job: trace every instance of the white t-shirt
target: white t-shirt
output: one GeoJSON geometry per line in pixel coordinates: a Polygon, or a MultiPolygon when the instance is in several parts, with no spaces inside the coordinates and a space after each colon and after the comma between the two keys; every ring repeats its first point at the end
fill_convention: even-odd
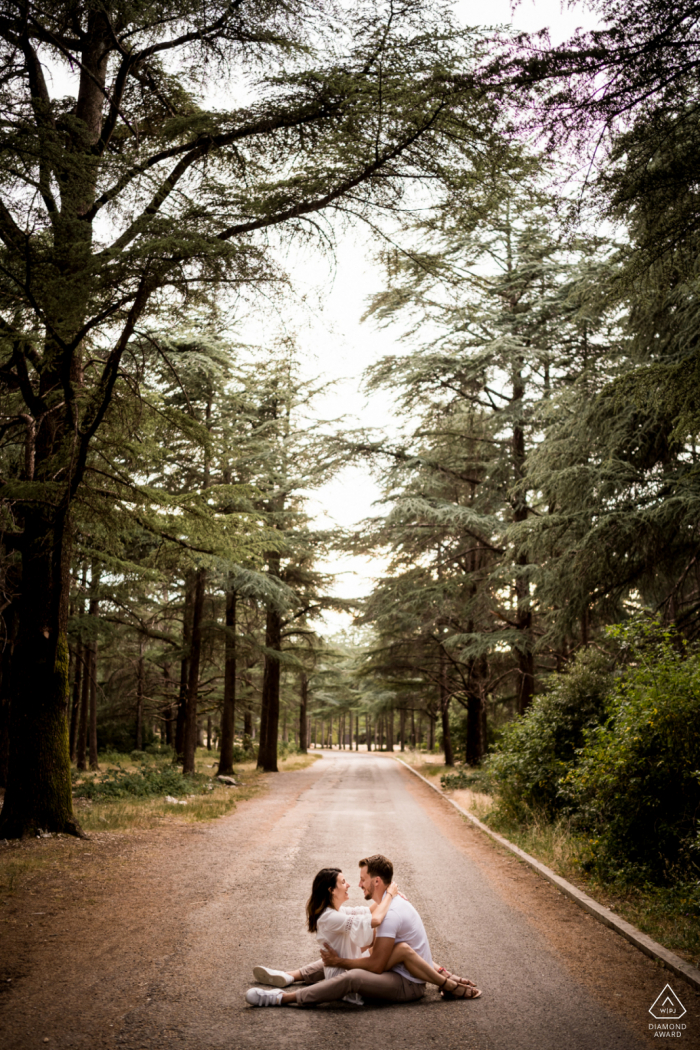
{"type": "MultiPolygon", "coordinates": [[[[396,896],[390,906],[387,914],[383,921],[376,930],[376,937],[391,937],[398,943],[405,942],[430,965],[433,966],[432,957],[426,932],[420,916],[411,903],[401,896],[396,896]]],[[[403,964],[398,964],[391,969],[400,974],[411,982],[423,984],[426,983],[410,974],[403,964]]]]}
{"type": "MultiPolygon", "coordinates": [[[[335,950],[339,957],[351,959],[370,955],[368,950],[361,950],[373,942],[373,930],[371,924],[371,910],[365,906],[349,906],[343,905],[337,910],[331,907],[326,908],[318,919],[317,926],[317,939],[322,945],[325,941],[335,950]]],[[[329,978],[346,974],[345,968],[324,966],[324,977],[329,978]]],[[[362,1006],[363,1000],[358,993],[351,992],[344,999],[362,1006]]]]}

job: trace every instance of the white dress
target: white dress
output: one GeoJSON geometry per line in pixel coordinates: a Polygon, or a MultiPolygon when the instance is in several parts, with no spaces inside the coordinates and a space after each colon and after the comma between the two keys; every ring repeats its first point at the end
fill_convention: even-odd
{"type": "MultiPolygon", "coordinates": [[[[365,946],[370,945],[373,939],[373,930],[371,924],[372,913],[368,907],[362,906],[353,907],[344,905],[337,910],[329,906],[319,917],[317,925],[317,940],[322,944],[326,941],[341,958],[357,958],[369,955],[369,950],[362,950],[365,946]]],[[[324,966],[324,977],[329,978],[341,975],[347,972],[344,968],[324,966]]],[[[363,1006],[363,1000],[358,993],[352,992],[344,997],[344,1000],[363,1006]]]]}

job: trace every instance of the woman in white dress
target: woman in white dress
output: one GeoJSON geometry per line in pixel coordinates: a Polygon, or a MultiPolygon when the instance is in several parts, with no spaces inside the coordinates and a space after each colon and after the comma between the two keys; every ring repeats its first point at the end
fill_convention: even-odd
{"type": "MultiPolygon", "coordinates": [[[[312,892],[306,907],[309,931],[315,933],[320,944],[329,943],[342,958],[356,958],[369,955],[374,939],[374,931],[382,922],[399,887],[394,883],[390,885],[382,902],[377,906],[373,901],[371,906],[349,906],[345,903],[349,898],[349,885],[339,868],[324,868],[315,876],[312,892]]],[[[339,976],[345,972],[342,968],[324,966],[324,979],[339,976]]],[[[349,993],[344,1000],[362,1005],[363,999],[356,993],[349,993]]]]}

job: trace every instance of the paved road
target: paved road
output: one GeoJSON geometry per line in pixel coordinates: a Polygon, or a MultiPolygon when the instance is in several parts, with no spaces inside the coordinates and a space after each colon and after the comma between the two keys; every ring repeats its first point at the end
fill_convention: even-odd
{"type": "Polygon", "coordinates": [[[220,821],[208,832],[207,854],[218,839],[225,858],[217,890],[199,908],[178,953],[166,960],[149,990],[148,1002],[125,1017],[119,1041],[130,1048],[163,1044],[193,1048],[234,1047],[238,1050],[267,1050],[271,1048],[404,1048],[452,1050],[632,1050],[646,1044],[645,1017],[635,1032],[565,966],[561,956],[515,904],[506,900],[483,868],[445,834],[428,812],[430,792],[395,763],[383,757],[326,752],[296,797],[281,801],[275,783],[268,797],[250,804],[260,809],[255,835],[235,843],[236,820],[220,821]],[[379,851],[392,858],[399,883],[423,916],[435,958],[477,980],[484,993],[479,1001],[444,1003],[435,992],[418,1004],[360,1009],[343,1004],[318,1008],[252,1009],[241,1002],[253,965],[259,962],[289,968],[315,957],[313,940],[303,930],[303,908],[314,873],[322,866],[339,865],[354,880],[360,857],[379,851]]]}
{"type": "MultiPolygon", "coordinates": [[[[0,1043],[4,1050],[28,1050],[47,1045],[55,1050],[475,1050],[640,1050],[655,1043],[647,1010],[669,978],[619,936],[601,926],[505,850],[500,849],[418,779],[388,757],[328,752],[308,769],[268,778],[268,790],[214,823],[166,827],[129,836],[95,835],[90,842],[53,840],[35,847],[58,861],[10,907],[0,931],[7,939],[0,955],[0,1043]],[[478,1001],[443,1002],[435,990],[413,1005],[356,1008],[345,1003],[303,1008],[254,1009],[243,1001],[256,963],[293,968],[316,957],[316,941],[304,930],[304,907],[315,872],[325,865],[339,865],[354,882],[359,858],[378,851],[392,858],[399,883],[422,914],[436,960],[477,980],[484,993],[478,1001]]],[[[700,1050],[700,996],[674,979],[672,983],[688,1010],[682,1045],[700,1050]]]]}

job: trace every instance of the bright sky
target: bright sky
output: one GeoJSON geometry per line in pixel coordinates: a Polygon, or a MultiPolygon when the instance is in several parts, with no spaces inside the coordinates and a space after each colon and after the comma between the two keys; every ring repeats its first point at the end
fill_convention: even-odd
{"type": "MultiPolygon", "coordinates": [[[[394,428],[390,395],[374,395],[369,400],[361,389],[364,370],[387,354],[401,353],[400,326],[393,330],[379,330],[372,321],[360,323],[370,295],[384,286],[384,274],[372,257],[378,246],[364,229],[357,229],[340,237],[333,273],[329,262],[305,253],[293,275],[297,290],[311,304],[322,298],[324,307],[312,310],[298,330],[304,371],[308,377],[321,375],[338,381],[334,390],[318,402],[317,411],[322,418],[345,416],[347,426],[380,427],[389,434],[394,428]]],[[[571,10],[556,0],[524,0],[512,14],[509,0],[489,0],[488,4],[459,0],[454,7],[464,24],[514,25],[515,30],[533,32],[548,27],[554,45],[570,37],[580,25],[590,27],[596,20],[582,5],[571,10]]],[[[381,494],[367,466],[346,469],[335,480],[315,492],[309,505],[320,528],[336,524],[346,528],[355,528],[362,519],[380,512],[373,504],[381,494]]],[[[332,592],[346,598],[365,596],[371,591],[373,580],[385,570],[382,560],[344,557],[331,560],[321,568],[338,575],[332,592]]],[[[351,617],[342,613],[328,613],[324,622],[329,633],[348,628],[351,617]]],[[[298,325],[298,310],[293,307],[289,323],[298,325]]]]}

